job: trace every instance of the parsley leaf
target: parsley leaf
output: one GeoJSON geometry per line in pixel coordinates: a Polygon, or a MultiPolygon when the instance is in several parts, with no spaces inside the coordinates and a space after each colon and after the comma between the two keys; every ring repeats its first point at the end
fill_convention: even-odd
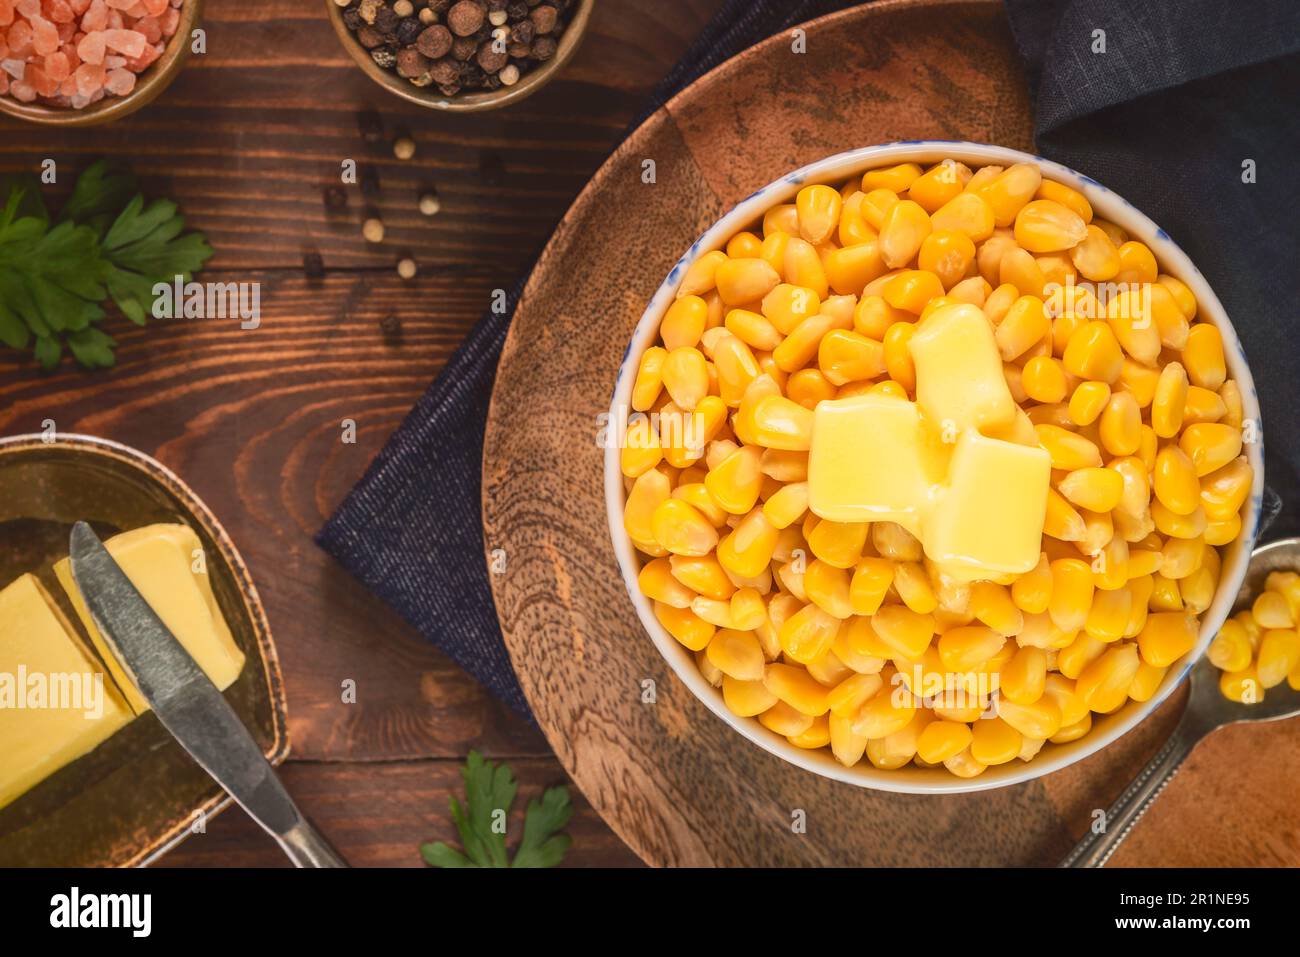
{"type": "Polygon", "coordinates": [[[534,799],[530,801],[525,821],[524,834],[511,866],[518,868],[552,867],[559,864],[572,842],[568,835],[558,833],[568,822],[572,815],[572,808],[567,788],[558,786],[547,789],[540,800],[534,799]]]}
{"type": "Polygon", "coordinates": [[[90,369],[114,365],[114,340],[96,327],[106,316],[102,303],[110,296],[125,316],[141,326],[147,321],[156,283],[172,281],[178,275],[188,282],[213,253],[200,233],[183,234],[184,222],[174,203],[162,199],[146,203],[131,172],[100,160],[83,172],[57,219],[52,221],[42,201],[40,183],[34,176],[0,177],[0,343],[17,349],[32,347],[37,361],[47,370],[58,364],[65,344],[79,363],[90,369]]]}
{"type": "Polygon", "coordinates": [[[165,200],[156,200],[146,205],[144,197],[137,194],[122,211],[103,238],[103,253],[109,263],[106,278],[110,294],[123,313],[139,326],[145,324],[153,298],[153,286],[160,282],[171,282],[178,275],[187,283],[214,252],[200,233],[180,235],[184,228],[184,218],[177,213],[176,203],[165,200]]]}
{"type": "Polygon", "coordinates": [[[561,786],[549,788],[539,800],[530,801],[526,812],[523,836],[511,863],[506,848],[504,826],[517,793],[518,785],[509,767],[485,761],[480,753],[470,753],[462,773],[466,789],[465,806],[453,795],[449,800],[452,817],[460,837],[463,851],[458,851],[442,841],[421,845],[422,858],[431,866],[442,868],[488,867],[553,867],[561,862],[571,843],[569,836],[557,833],[570,821],[572,809],[567,788],[561,786]]]}

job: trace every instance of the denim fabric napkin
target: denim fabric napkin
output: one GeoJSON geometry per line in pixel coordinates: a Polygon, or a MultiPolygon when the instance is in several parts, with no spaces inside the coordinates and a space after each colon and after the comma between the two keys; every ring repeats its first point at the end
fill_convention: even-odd
{"type": "MultiPolygon", "coordinates": [[[[1300,404],[1300,371],[1295,344],[1300,325],[1293,313],[1300,262],[1294,218],[1300,180],[1290,168],[1299,151],[1292,102],[1299,87],[1300,5],[1293,0],[1145,0],[1007,0],[1008,11],[1037,101],[1039,151],[1100,180],[1141,205],[1197,261],[1237,324],[1254,367],[1267,423],[1270,483],[1294,503],[1300,469],[1300,449],[1288,418],[1300,404]],[[1257,182],[1242,183],[1242,163],[1254,159],[1257,182]],[[1104,31],[1105,53],[1093,53],[1097,30],[1104,31]]],[[[486,313],[317,538],[320,545],[459,664],[520,713],[530,714],[500,635],[485,566],[480,514],[480,473],[483,434],[496,365],[525,276],[520,279],[505,314],[486,313]]],[[[653,94],[637,124],[684,87],[734,54],[789,26],[855,3],[842,0],[729,0],[653,94]]],[[[1282,519],[1288,529],[1297,524],[1294,506],[1282,519]]]]}

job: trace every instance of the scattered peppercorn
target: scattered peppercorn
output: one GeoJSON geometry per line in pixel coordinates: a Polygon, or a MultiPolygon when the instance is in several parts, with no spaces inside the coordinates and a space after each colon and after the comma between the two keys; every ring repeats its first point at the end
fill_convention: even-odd
{"type": "Polygon", "coordinates": [[[383,317],[380,322],[380,327],[385,339],[391,342],[395,342],[401,338],[402,327],[400,319],[396,315],[388,314],[383,317]]]}
{"type": "Polygon", "coordinates": [[[362,138],[366,143],[373,144],[381,142],[384,138],[383,131],[383,121],[377,110],[369,109],[356,113],[357,125],[362,138]]]}
{"type": "Polygon", "coordinates": [[[416,262],[412,259],[408,257],[400,260],[397,265],[397,271],[400,277],[405,280],[413,279],[416,276],[418,269],[416,262]]]}
{"type": "Polygon", "coordinates": [[[393,143],[393,152],[395,157],[400,160],[408,160],[414,157],[416,150],[416,145],[412,139],[408,137],[400,137],[393,143]]]}
{"type": "Polygon", "coordinates": [[[385,233],[385,228],[383,223],[380,219],[372,217],[366,220],[363,224],[362,232],[366,241],[373,243],[379,243],[383,241],[385,233]]]}
{"type": "Polygon", "coordinates": [[[325,271],[322,257],[318,251],[313,250],[309,250],[303,253],[303,267],[305,276],[309,279],[316,280],[324,277],[325,271]]]}
{"type": "Polygon", "coordinates": [[[344,208],[347,204],[347,199],[345,191],[338,185],[331,185],[324,188],[322,196],[324,204],[327,209],[336,210],[344,208]]]}
{"type": "Polygon", "coordinates": [[[419,211],[425,216],[430,217],[435,215],[440,211],[441,205],[440,201],[436,194],[428,192],[421,195],[419,199],[419,211]]]}
{"type": "Polygon", "coordinates": [[[417,88],[434,87],[447,98],[464,92],[489,91],[515,85],[525,74],[556,55],[559,38],[567,25],[578,0],[334,0],[342,9],[343,21],[379,67],[393,71],[417,88]]]}

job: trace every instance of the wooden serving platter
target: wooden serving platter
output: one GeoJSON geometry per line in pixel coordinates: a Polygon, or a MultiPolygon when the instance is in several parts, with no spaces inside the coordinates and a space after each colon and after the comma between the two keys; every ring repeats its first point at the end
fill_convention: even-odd
{"type": "MultiPolygon", "coordinates": [[[[660,865],[1050,865],[1056,863],[1162,743],[1182,707],[1182,692],[1127,737],[1083,762],[1024,785],[987,792],[938,797],[875,792],[829,781],[785,763],[736,735],[675,679],[639,623],[624,589],[607,531],[598,431],[630,334],[651,295],[689,245],[732,204],[793,168],[846,149],[899,140],[959,139],[1032,149],[1032,125],[1024,78],[1001,3],[991,0],[885,0],[804,24],[806,52],[794,52],[791,34],[778,35],[718,67],[656,112],[610,158],[563,219],[526,287],[499,368],[485,442],[483,504],[486,549],[505,551],[505,570],[490,577],[506,644],[538,721],[563,764],[601,815],[648,862],[660,865]],[[654,160],[654,183],[645,182],[646,160],[654,160]]],[[[1300,864],[1300,817],[1274,782],[1300,773],[1295,723],[1227,729],[1202,745],[1112,860],[1112,866],[1300,864]]]]}

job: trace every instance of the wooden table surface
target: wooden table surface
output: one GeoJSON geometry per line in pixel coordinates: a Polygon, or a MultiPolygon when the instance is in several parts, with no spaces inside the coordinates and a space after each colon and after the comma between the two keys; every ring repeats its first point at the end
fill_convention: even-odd
{"type": "MultiPolygon", "coordinates": [[[[0,118],[0,172],[36,171],[46,157],[59,164],[51,201],[62,199],[78,170],[101,155],[130,160],[148,195],[172,197],[217,250],[203,279],[262,283],[262,325],[248,332],[223,319],[158,322],[141,331],[117,316],[106,327],[120,342],[116,368],[87,374],[66,361],[54,374],[41,374],[28,357],[0,349],[0,435],[35,432],[50,418],[58,430],[101,435],[143,449],[179,473],[220,517],[247,561],[267,607],[287,686],[292,753],[282,777],[305,811],[356,865],[420,866],[419,842],[454,838],[446,797],[461,790],[459,768],[471,747],[511,763],[521,782],[520,808],[529,796],[566,778],[540,733],[495,700],[317,548],[311,540],[488,304],[494,288],[511,288],[575,196],[641,110],[645,97],[708,20],[722,0],[600,0],[581,52],[556,82],[516,107],[472,116],[445,116],[403,103],[366,79],[338,44],[319,0],[206,0],[207,53],[192,60],[171,89],[141,113],[102,129],[55,131],[0,118]],[[331,211],[322,198],[347,157],[378,172],[381,192],[372,198],[349,186],[345,210],[331,211]],[[385,244],[369,247],[359,236],[363,209],[377,207],[388,228],[385,244]],[[388,144],[402,130],[419,145],[413,162],[395,161],[388,144]],[[444,210],[430,221],[415,209],[421,190],[436,188],[444,210]],[[393,263],[408,252],[422,267],[412,283],[398,279],[393,263]],[[302,257],[314,250],[324,259],[324,278],[308,279],[302,257]],[[367,143],[361,132],[377,112],[386,133],[383,143],[367,143]],[[400,341],[386,339],[379,322],[390,315],[401,321],[400,341]],[[341,703],[341,682],[356,681],[357,703],[341,703]],[[357,422],[356,444],[341,442],[343,419],[357,422]]],[[[269,839],[238,810],[225,813],[165,858],[166,865],[281,865],[284,859],[269,839]]],[[[571,865],[631,865],[638,861],[574,790],[571,865]]]]}

